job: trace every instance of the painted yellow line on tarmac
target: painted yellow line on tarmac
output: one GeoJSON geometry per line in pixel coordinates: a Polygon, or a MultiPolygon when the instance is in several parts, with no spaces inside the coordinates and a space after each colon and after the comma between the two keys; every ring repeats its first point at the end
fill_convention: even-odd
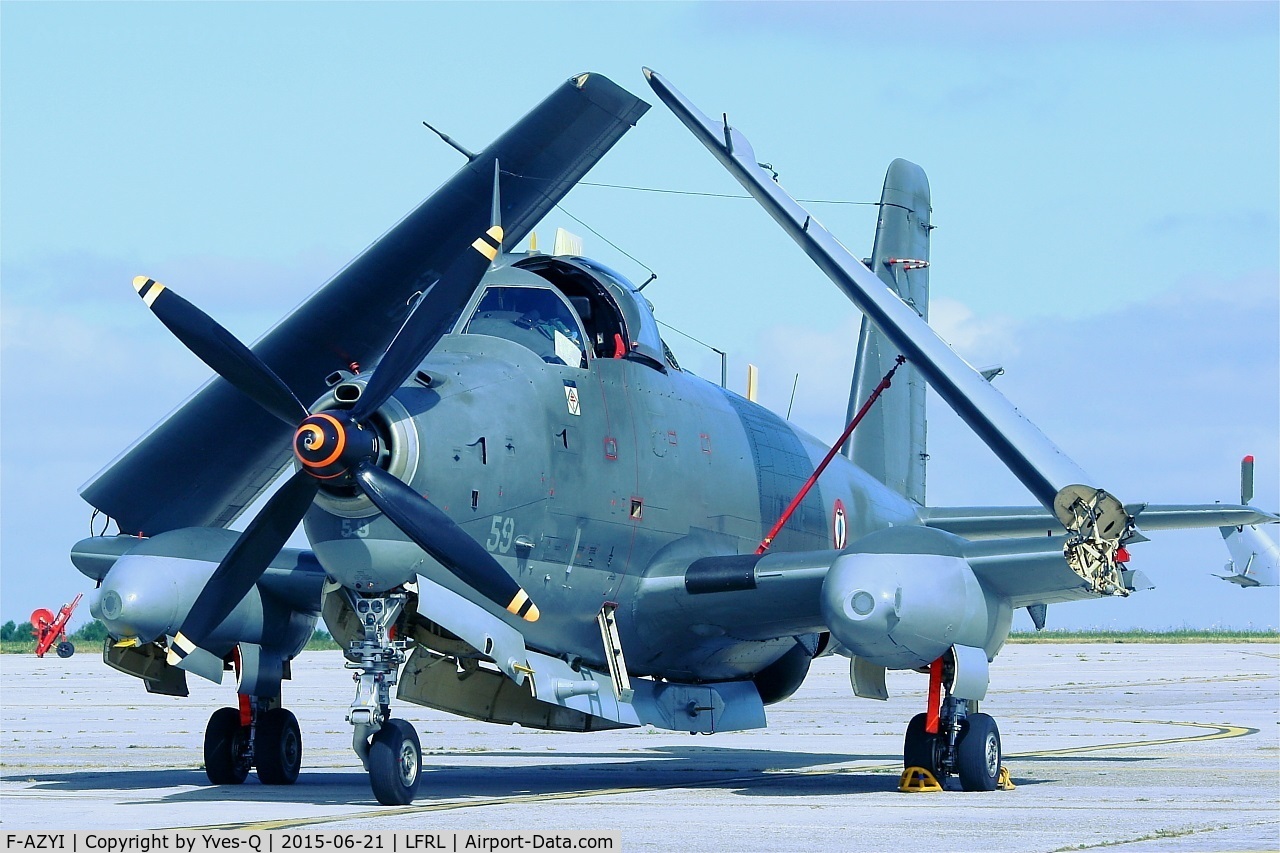
{"type": "Polygon", "coordinates": [[[1126,723],[1146,726],[1165,725],[1210,729],[1208,733],[1190,736],[1118,743],[1087,745],[1067,748],[1024,752],[1005,756],[1009,758],[1057,756],[1089,752],[1139,747],[1219,740],[1246,736],[1258,733],[1258,729],[1254,728],[1228,725],[1173,721],[1149,721],[1082,718],[1071,718],[1090,722],[1113,724],[1126,723]]]}
{"type": "MultiPolygon", "coordinates": [[[[655,791],[655,786],[621,787],[427,803],[399,808],[389,808],[332,815],[286,818],[255,822],[219,824],[170,828],[176,830],[242,830],[253,831],[284,830],[344,821],[383,820],[394,817],[499,805],[533,804],[593,797],[615,796],[655,791]]],[[[1095,723],[1149,726],[1163,725],[1207,729],[1205,733],[1180,737],[1098,744],[1007,754],[1006,759],[1055,756],[1236,738],[1258,733],[1259,729],[1239,726],[1178,721],[1127,720],[1088,718],[1053,718],[1061,720],[1084,720],[1095,723]]],[[[891,765],[859,766],[852,768],[769,771],[753,774],[680,783],[671,788],[697,788],[738,784],[786,775],[842,774],[900,770],[900,762],[891,765]]]]}

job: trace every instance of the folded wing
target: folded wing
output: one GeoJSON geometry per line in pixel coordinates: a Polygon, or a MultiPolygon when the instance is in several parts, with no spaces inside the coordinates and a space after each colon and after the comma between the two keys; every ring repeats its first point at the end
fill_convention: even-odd
{"type": "MultiPolygon", "coordinates": [[[[381,355],[408,314],[415,294],[430,287],[490,222],[494,159],[503,167],[501,216],[508,244],[515,245],[646,111],[649,106],[602,76],[584,74],[571,78],[482,152],[259,341],[252,349],[302,401],[314,400],[325,391],[325,376],[354,364],[364,365],[381,355]]],[[[288,462],[290,427],[221,379],[212,380],[81,489],[84,499],[117,521],[122,531],[150,535],[181,527],[227,525],[268,486],[288,462]]],[[[432,294],[437,303],[459,311],[470,293],[432,294]]]]}

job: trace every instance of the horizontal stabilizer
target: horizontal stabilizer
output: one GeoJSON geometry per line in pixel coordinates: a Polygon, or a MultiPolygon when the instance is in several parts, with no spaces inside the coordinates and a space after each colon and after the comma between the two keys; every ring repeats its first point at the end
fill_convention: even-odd
{"type": "Polygon", "coordinates": [[[1237,574],[1229,575],[1215,575],[1215,576],[1244,588],[1256,587],[1261,586],[1260,582],[1246,576],[1237,574]]]}
{"type": "MultiPolygon", "coordinates": [[[[930,507],[920,511],[925,524],[971,540],[1052,535],[1059,532],[1054,517],[1040,507],[930,507]]],[[[1280,517],[1251,506],[1218,504],[1188,505],[1162,505],[1138,503],[1126,505],[1125,509],[1134,519],[1139,530],[1146,531],[1236,526],[1270,523],[1280,521],[1280,517]]]]}

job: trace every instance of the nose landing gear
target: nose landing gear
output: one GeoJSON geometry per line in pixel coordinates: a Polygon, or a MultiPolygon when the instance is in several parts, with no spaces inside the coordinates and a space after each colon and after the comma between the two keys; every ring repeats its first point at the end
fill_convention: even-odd
{"type": "Polygon", "coordinates": [[[346,653],[348,658],[347,668],[355,670],[356,692],[346,719],[353,725],[353,748],[368,772],[374,796],[384,805],[405,805],[413,801],[420,783],[421,749],[417,733],[408,721],[390,717],[390,690],[397,683],[399,669],[405,660],[408,641],[394,639],[394,624],[403,611],[408,596],[402,592],[373,597],[363,597],[344,587],[341,592],[360,621],[364,635],[362,640],[353,640],[346,653]]]}

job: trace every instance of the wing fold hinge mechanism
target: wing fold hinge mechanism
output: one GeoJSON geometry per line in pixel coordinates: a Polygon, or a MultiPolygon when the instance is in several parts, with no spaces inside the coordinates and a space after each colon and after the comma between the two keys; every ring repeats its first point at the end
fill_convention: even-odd
{"type": "Polygon", "coordinates": [[[1123,545],[1135,532],[1134,521],[1119,500],[1105,491],[1086,486],[1072,485],[1059,491],[1054,501],[1055,514],[1069,532],[1064,548],[1064,556],[1070,568],[1088,584],[1092,592],[1098,595],[1127,596],[1131,590],[1125,581],[1123,565],[1130,557],[1123,545]]]}
{"type": "Polygon", "coordinates": [[[613,685],[615,695],[618,700],[624,702],[631,702],[635,694],[631,687],[617,626],[616,614],[617,606],[616,602],[605,602],[597,616],[597,621],[600,629],[608,672],[613,685]]]}

